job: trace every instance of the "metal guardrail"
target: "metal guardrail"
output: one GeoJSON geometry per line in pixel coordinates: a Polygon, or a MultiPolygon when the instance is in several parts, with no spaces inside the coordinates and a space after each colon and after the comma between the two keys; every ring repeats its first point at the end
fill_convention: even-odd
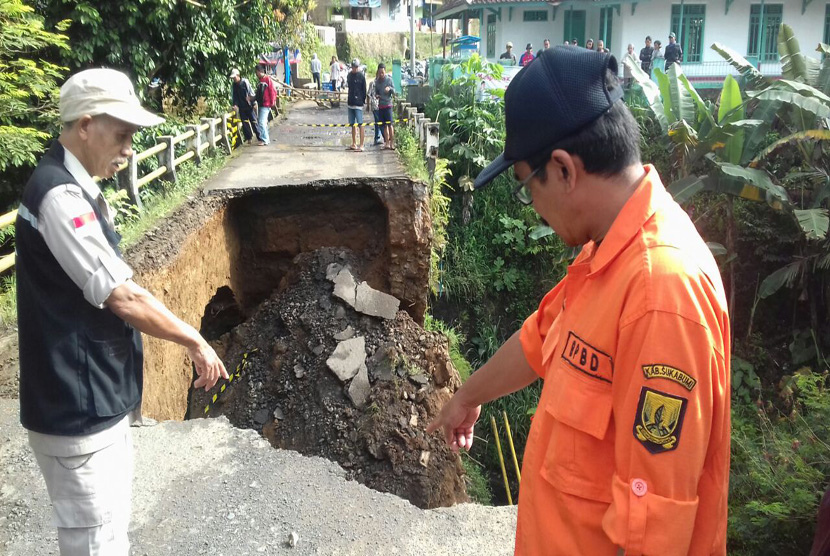
{"type": "MultiPolygon", "coordinates": [[[[222,147],[228,154],[243,141],[240,136],[241,126],[235,114],[231,112],[222,114],[221,118],[202,118],[200,124],[186,125],[187,131],[175,136],[160,136],[156,138],[156,145],[141,152],[133,152],[127,161],[118,167],[116,174],[119,188],[125,191],[130,200],[141,211],[142,205],[139,194],[140,189],[155,180],[163,177],[169,181],[177,181],[177,166],[191,159],[200,160],[205,151],[222,147]],[[138,163],[155,155],[159,162],[158,168],[139,178],[138,173],[138,163]],[[187,146],[186,152],[176,158],[175,153],[176,146],[183,143],[187,146]]],[[[0,231],[15,223],[18,210],[13,210],[0,216],[0,231]]],[[[15,266],[15,252],[0,257],[0,274],[15,266]]],[[[101,178],[93,178],[97,183],[101,178]]]]}

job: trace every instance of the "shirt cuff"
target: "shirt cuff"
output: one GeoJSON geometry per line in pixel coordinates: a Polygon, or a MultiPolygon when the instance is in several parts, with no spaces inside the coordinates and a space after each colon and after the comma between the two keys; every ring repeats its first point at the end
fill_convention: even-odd
{"type": "Polygon", "coordinates": [[[697,497],[690,502],[663,497],[651,491],[657,486],[648,479],[633,478],[626,483],[615,474],[612,483],[613,503],[604,516],[602,526],[607,535],[614,544],[625,549],[625,555],[657,554],[670,556],[675,555],[680,556],[688,553],[695,524],[699,502],[697,497]]]}
{"type": "Polygon", "coordinates": [[[89,278],[84,286],[83,291],[84,296],[87,301],[94,306],[100,309],[104,307],[104,304],[114,289],[123,284],[133,276],[132,270],[124,261],[117,257],[98,257],[101,265],[89,278]]]}

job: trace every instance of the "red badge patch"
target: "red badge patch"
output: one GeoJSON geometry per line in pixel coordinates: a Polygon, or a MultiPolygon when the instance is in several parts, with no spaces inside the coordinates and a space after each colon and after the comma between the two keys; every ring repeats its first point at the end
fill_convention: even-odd
{"type": "Polygon", "coordinates": [[[613,361],[611,357],[605,353],[589,344],[572,332],[569,332],[568,338],[561,356],[571,367],[592,377],[607,382],[612,382],[613,374],[613,361]]]}
{"type": "Polygon", "coordinates": [[[97,220],[96,216],[94,212],[90,212],[77,217],[72,219],[72,223],[75,229],[77,229],[83,226],[88,223],[93,222],[97,220]]]}

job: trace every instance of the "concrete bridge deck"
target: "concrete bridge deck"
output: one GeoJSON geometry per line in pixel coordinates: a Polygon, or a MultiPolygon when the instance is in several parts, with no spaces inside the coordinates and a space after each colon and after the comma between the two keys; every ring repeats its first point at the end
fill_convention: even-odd
{"type": "MultiPolygon", "coordinates": [[[[263,147],[256,146],[256,138],[252,146],[244,146],[244,152],[230,161],[221,173],[221,179],[212,179],[205,187],[206,191],[230,190],[298,185],[313,181],[330,180],[345,178],[385,178],[404,177],[405,173],[395,152],[382,149],[378,146],[372,146],[374,130],[372,124],[365,127],[365,152],[355,152],[347,149],[351,143],[351,130],[346,127],[308,127],[307,124],[344,124],[348,122],[346,105],[342,102],[340,108],[323,108],[311,101],[299,101],[293,105],[285,118],[270,128],[271,144],[263,147]]],[[[364,121],[372,121],[371,114],[364,113],[364,121]]]]}

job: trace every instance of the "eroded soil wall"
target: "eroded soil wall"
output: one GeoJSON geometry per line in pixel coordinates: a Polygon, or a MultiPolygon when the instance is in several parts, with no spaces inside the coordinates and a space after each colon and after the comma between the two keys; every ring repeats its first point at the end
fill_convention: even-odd
{"type": "MultiPolygon", "coordinates": [[[[134,279],[161,300],[175,314],[199,330],[208,305],[220,288],[230,288],[243,313],[254,310],[258,303],[278,289],[295,256],[323,247],[342,247],[365,257],[367,280],[374,287],[398,297],[403,308],[420,324],[426,308],[431,230],[425,185],[405,179],[385,180],[346,180],[312,183],[300,188],[278,188],[227,193],[225,197],[204,197],[191,200],[126,253],[135,273],[134,279]]],[[[157,419],[183,419],[187,410],[187,395],[193,374],[184,348],[145,336],[145,377],[144,414],[157,419]]]]}

